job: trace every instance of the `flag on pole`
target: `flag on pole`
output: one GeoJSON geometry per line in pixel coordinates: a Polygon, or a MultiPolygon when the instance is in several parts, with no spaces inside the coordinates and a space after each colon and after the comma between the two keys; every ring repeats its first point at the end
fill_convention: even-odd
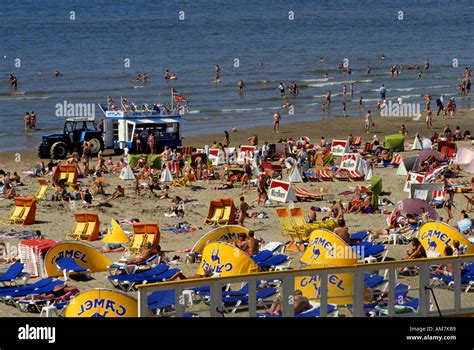
{"type": "Polygon", "coordinates": [[[177,103],[185,101],[188,102],[188,101],[183,95],[179,93],[173,88],[172,90],[173,96],[175,100],[177,103]]]}

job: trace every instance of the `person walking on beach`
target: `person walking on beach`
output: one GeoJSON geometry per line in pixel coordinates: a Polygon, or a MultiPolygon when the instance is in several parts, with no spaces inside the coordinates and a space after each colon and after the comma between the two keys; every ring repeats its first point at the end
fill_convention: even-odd
{"type": "Polygon", "coordinates": [[[427,114],[426,119],[426,123],[427,129],[432,129],[432,112],[429,106],[429,104],[426,109],[427,114]]]}
{"type": "Polygon", "coordinates": [[[248,208],[249,210],[249,205],[245,202],[245,198],[242,196],[240,199],[239,214],[238,225],[243,226],[244,226],[244,221],[247,216],[248,208]]]}
{"type": "Polygon", "coordinates": [[[347,113],[346,115],[347,110],[346,103],[343,103],[342,109],[343,117],[347,117],[347,113]]]}
{"type": "Polygon", "coordinates": [[[274,123],[273,132],[279,133],[279,124],[281,119],[281,115],[280,115],[279,111],[276,111],[274,115],[274,123]]]}
{"type": "Polygon", "coordinates": [[[152,132],[149,132],[149,134],[147,140],[147,144],[149,151],[149,152],[151,155],[155,154],[155,138],[152,132]]]}
{"type": "MultiPolygon", "coordinates": [[[[441,111],[444,111],[444,105],[442,100],[442,96],[436,100],[436,104],[438,108],[437,116],[439,116],[441,111]]],[[[446,115],[446,112],[443,114],[446,115]]]]}
{"type": "Polygon", "coordinates": [[[243,89],[244,91],[245,84],[243,80],[239,80],[237,85],[239,90],[239,94],[242,95],[243,93],[243,89]]]}
{"type": "Polygon", "coordinates": [[[362,109],[363,107],[363,97],[360,97],[359,102],[359,109],[362,109]]]}
{"type": "Polygon", "coordinates": [[[386,97],[386,89],[383,83],[379,90],[381,97],[381,98],[383,101],[386,97]]]}
{"type": "Polygon", "coordinates": [[[343,96],[346,96],[347,94],[347,84],[344,84],[343,87],[343,96]]]}
{"type": "Polygon", "coordinates": [[[364,120],[365,126],[365,131],[368,135],[370,132],[370,127],[374,125],[373,124],[371,112],[369,109],[367,113],[365,116],[365,122],[364,120]]]}
{"type": "Polygon", "coordinates": [[[227,130],[224,131],[224,135],[223,146],[225,147],[229,147],[230,143],[230,138],[229,134],[227,130]]]}

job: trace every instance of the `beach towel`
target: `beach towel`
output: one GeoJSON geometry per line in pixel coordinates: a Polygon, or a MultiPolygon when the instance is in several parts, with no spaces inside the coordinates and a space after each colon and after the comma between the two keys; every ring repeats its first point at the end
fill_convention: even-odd
{"type": "Polygon", "coordinates": [[[356,193],[353,191],[344,191],[340,193],[338,193],[338,195],[342,195],[345,196],[350,195],[356,193]]]}
{"type": "Polygon", "coordinates": [[[13,238],[22,239],[30,239],[34,237],[35,233],[36,232],[30,231],[20,231],[16,232],[0,232],[0,238],[3,239],[9,239],[13,238]]]}

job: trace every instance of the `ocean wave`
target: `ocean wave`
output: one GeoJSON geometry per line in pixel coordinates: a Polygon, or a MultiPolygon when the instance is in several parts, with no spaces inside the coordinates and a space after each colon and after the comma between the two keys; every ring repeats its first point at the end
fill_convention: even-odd
{"type": "Polygon", "coordinates": [[[347,82],[342,81],[340,82],[328,82],[316,84],[308,84],[309,87],[323,87],[330,86],[341,85],[347,82]]]}
{"type": "Polygon", "coordinates": [[[263,108],[237,108],[235,109],[222,109],[221,112],[243,112],[252,111],[263,110],[263,108]]]}
{"type": "Polygon", "coordinates": [[[44,100],[51,99],[54,97],[48,96],[29,96],[20,95],[16,96],[9,96],[11,97],[4,96],[0,96],[0,101],[17,100],[44,100]]]}
{"type": "Polygon", "coordinates": [[[325,82],[333,78],[319,78],[317,79],[307,79],[299,80],[302,82],[325,82]]]}
{"type": "Polygon", "coordinates": [[[323,87],[328,86],[341,85],[345,84],[350,85],[350,83],[358,84],[365,83],[369,83],[373,81],[374,80],[369,79],[365,79],[363,80],[345,81],[332,82],[328,82],[316,84],[308,84],[308,86],[313,87],[323,87]]]}

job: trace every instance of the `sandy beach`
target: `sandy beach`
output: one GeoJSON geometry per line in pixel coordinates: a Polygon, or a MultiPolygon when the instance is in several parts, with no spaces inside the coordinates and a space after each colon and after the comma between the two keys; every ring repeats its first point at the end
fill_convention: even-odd
{"type": "MultiPolygon", "coordinates": [[[[201,189],[193,191],[189,189],[172,187],[169,193],[170,198],[177,195],[192,201],[186,205],[184,219],[164,217],[172,199],[159,200],[149,196],[148,191],[142,190],[142,195],[136,195],[133,190],[133,181],[120,180],[117,174],[105,174],[105,193],[112,193],[117,184],[125,185],[125,197],[111,201],[112,207],[97,208],[103,228],[114,218],[120,221],[138,217],[141,222],[157,222],[161,229],[161,246],[168,257],[179,256],[184,260],[185,256],[184,250],[191,248],[198,239],[212,228],[203,224],[208,211],[209,201],[223,196],[233,198],[236,204],[241,195],[249,202],[257,197],[256,189],[238,188],[221,191],[213,190],[222,180],[196,182],[201,189]],[[173,227],[184,221],[196,227],[196,231],[187,233],[164,232],[164,229],[173,227]]],[[[417,132],[428,137],[432,131],[441,131],[447,123],[453,129],[459,125],[462,131],[467,130],[474,131],[474,110],[459,110],[453,118],[434,116],[434,130],[426,130],[424,114],[418,121],[408,118],[374,117],[375,128],[368,134],[363,133],[363,119],[354,117],[338,117],[331,119],[311,122],[291,123],[291,116],[283,115],[280,134],[273,134],[271,126],[238,130],[230,134],[231,146],[246,145],[248,136],[258,135],[260,146],[265,141],[274,142],[281,138],[294,138],[304,135],[309,137],[317,144],[323,135],[327,140],[344,139],[350,134],[354,136],[362,136],[363,141],[371,140],[374,134],[383,142],[384,135],[397,133],[403,123],[409,131],[404,143],[412,143],[417,132]]],[[[57,241],[64,240],[74,224],[74,216],[68,205],[57,202],[46,201],[38,204],[36,216],[37,223],[30,226],[0,226],[0,233],[28,230],[40,230],[46,236],[57,241]]],[[[35,151],[30,153],[4,153],[0,155],[2,170],[19,173],[26,186],[18,188],[18,194],[22,196],[33,195],[37,188],[36,179],[27,178],[22,172],[33,170],[38,159],[35,151]]],[[[257,210],[269,214],[267,219],[246,219],[246,226],[256,231],[256,236],[267,242],[274,241],[286,242],[287,238],[281,235],[281,228],[275,213],[276,203],[271,207],[252,208],[250,212],[257,210]]],[[[408,197],[402,190],[406,177],[395,175],[396,169],[390,168],[376,168],[373,174],[383,178],[383,191],[391,194],[387,196],[393,203],[408,197]]],[[[351,233],[363,230],[386,228],[386,215],[378,214],[346,214],[346,219],[351,233]]],[[[354,182],[305,183],[300,186],[312,190],[319,187],[327,188],[328,192],[344,202],[351,200],[352,196],[338,196],[341,192],[354,189],[354,182]]],[[[222,142],[223,133],[189,137],[182,141],[184,146],[202,147],[206,145],[212,145],[213,141],[222,142]]],[[[92,280],[83,282],[70,282],[82,290],[99,287],[112,288],[106,277],[108,273],[95,273],[92,280]]],[[[455,194],[456,206],[453,210],[454,218],[450,224],[457,222],[461,210],[467,206],[463,195],[455,194]]],[[[407,246],[390,244],[388,258],[399,259],[404,256],[407,246]]],[[[26,316],[16,308],[0,303],[0,316],[26,316]]],[[[12,208],[12,201],[1,199],[0,204],[0,217],[6,217],[12,208]]],[[[183,262],[177,266],[186,274],[193,274],[197,270],[198,264],[187,264],[183,262]]],[[[437,295],[441,305],[450,302],[450,292],[440,290],[437,295]]],[[[296,204],[306,212],[311,205],[330,206],[324,202],[303,202],[296,204]]],[[[300,267],[299,257],[302,253],[290,253],[292,269],[300,267]]],[[[463,302],[474,302],[473,293],[463,296],[463,302]]],[[[121,257],[121,253],[107,254],[112,261],[116,261],[121,257]]],[[[90,178],[78,180],[83,187],[89,187],[90,178]]],[[[471,147],[470,141],[458,142],[458,147],[471,147]]],[[[9,244],[18,245],[18,238],[4,240],[9,244]]],[[[97,241],[90,243],[99,249],[103,243],[97,241]]],[[[92,209],[82,209],[77,201],[77,211],[89,211],[92,209]]],[[[462,172],[462,178],[471,178],[470,173],[462,172]]],[[[405,157],[416,152],[410,151],[401,153],[405,157]]],[[[412,278],[404,277],[405,283],[411,283],[412,278]]],[[[93,199],[96,202],[106,198],[99,196],[93,199]]],[[[131,230],[130,226],[123,225],[124,230],[131,230]]],[[[113,156],[114,164],[120,156],[113,156]]],[[[5,269],[6,265],[0,265],[0,269],[5,269]]],[[[53,193],[49,189],[48,198],[53,193]]],[[[28,317],[38,315],[29,313],[28,317]]],[[[440,211],[441,217],[446,215],[440,211]]]]}

